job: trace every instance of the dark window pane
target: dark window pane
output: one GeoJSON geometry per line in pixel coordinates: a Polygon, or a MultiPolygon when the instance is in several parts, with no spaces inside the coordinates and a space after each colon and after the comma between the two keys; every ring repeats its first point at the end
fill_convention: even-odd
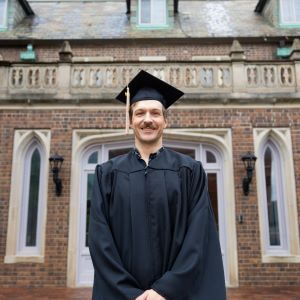
{"type": "Polygon", "coordinates": [[[216,158],[214,154],[210,151],[206,151],[206,159],[207,163],[216,163],[216,158]]]}
{"type": "Polygon", "coordinates": [[[94,173],[90,174],[88,174],[87,179],[87,197],[86,206],[87,204],[86,211],[86,235],[85,244],[87,248],[88,246],[88,231],[89,227],[90,213],[90,209],[92,193],[94,178],[94,173]]]}
{"type": "Polygon", "coordinates": [[[151,22],[151,1],[149,0],[141,0],[140,3],[141,3],[141,7],[140,12],[141,10],[141,14],[140,21],[141,19],[141,24],[150,24],[151,22]]]}
{"type": "Polygon", "coordinates": [[[91,164],[97,164],[98,162],[98,152],[96,151],[94,152],[89,156],[88,163],[91,164]]]}
{"type": "Polygon", "coordinates": [[[180,153],[187,155],[193,158],[194,160],[195,158],[195,150],[193,149],[184,148],[168,147],[169,148],[180,153]]]}
{"type": "Polygon", "coordinates": [[[274,157],[270,148],[268,147],[265,152],[264,158],[265,172],[266,193],[267,201],[268,216],[269,228],[269,237],[271,246],[278,246],[281,244],[280,239],[279,225],[278,212],[278,205],[277,188],[275,182],[275,175],[276,177],[274,166],[275,162],[274,157]]]}
{"type": "Polygon", "coordinates": [[[132,147],[128,148],[123,148],[113,149],[109,150],[109,159],[113,158],[120,155],[128,153],[132,148],[132,147]]]}
{"type": "Polygon", "coordinates": [[[208,184],[208,189],[211,202],[215,218],[217,226],[217,228],[219,228],[218,211],[218,203],[217,184],[217,174],[215,173],[209,173],[207,174],[208,184]]]}
{"type": "Polygon", "coordinates": [[[37,227],[38,213],[39,188],[40,174],[40,165],[41,163],[40,154],[37,148],[33,153],[31,159],[30,170],[29,191],[28,208],[26,238],[26,246],[36,246],[37,227]]]}

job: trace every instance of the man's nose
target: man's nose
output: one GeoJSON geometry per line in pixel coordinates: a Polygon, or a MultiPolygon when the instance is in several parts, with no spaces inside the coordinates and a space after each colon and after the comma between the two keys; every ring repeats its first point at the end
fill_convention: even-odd
{"type": "Polygon", "coordinates": [[[151,123],[152,122],[152,118],[150,113],[148,111],[145,115],[144,122],[148,122],[146,123],[150,122],[151,123]]]}

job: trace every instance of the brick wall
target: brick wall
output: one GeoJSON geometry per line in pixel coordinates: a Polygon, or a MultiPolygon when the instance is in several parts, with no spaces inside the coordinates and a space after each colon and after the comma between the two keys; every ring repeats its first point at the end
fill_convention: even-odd
{"type": "MultiPolygon", "coordinates": [[[[61,286],[66,286],[68,234],[70,175],[72,135],[73,129],[104,128],[122,128],[124,124],[124,112],[119,110],[83,109],[68,109],[34,110],[29,108],[25,110],[9,110],[1,109],[0,114],[0,165],[1,169],[0,180],[0,285],[5,286],[61,286]],[[58,199],[54,195],[54,189],[51,174],[49,174],[45,262],[44,264],[34,263],[3,264],[5,252],[10,186],[11,166],[13,145],[14,129],[51,129],[51,153],[57,151],[65,158],[61,175],[64,187],[62,196],[58,199]]],[[[232,137],[235,183],[236,214],[243,212],[245,220],[243,224],[237,223],[237,232],[239,271],[239,282],[241,286],[255,286],[300,285],[300,264],[286,263],[275,263],[261,264],[261,258],[255,173],[249,197],[242,196],[242,179],[245,173],[243,165],[240,159],[244,153],[254,148],[252,128],[257,127],[290,127],[292,138],[295,165],[297,194],[299,199],[300,191],[300,151],[300,116],[298,108],[211,108],[199,107],[199,109],[181,109],[171,110],[169,114],[169,127],[232,128],[232,137]]],[[[300,211],[300,204],[298,200],[298,211],[300,211]]]]}
{"type": "MultiPolygon", "coordinates": [[[[111,56],[117,61],[137,61],[140,56],[166,56],[169,61],[179,61],[190,60],[194,56],[218,56],[229,55],[232,41],[225,43],[211,44],[200,42],[180,42],[170,45],[162,41],[156,42],[147,42],[147,47],[144,42],[124,42],[118,44],[111,42],[104,43],[100,45],[92,44],[88,44],[85,46],[70,43],[74,56],[82,57],[105,56],[111,56]]],[[[266,42],[262,43],[241,43],[244,49],[247,60],[271,60],[276,59],[276,53],[277,43],[266,42]]],[[[42,61],[49,62],[58,61],[59,57],[58,53],[61,46],[54,43],[49,45],[36,45],[33,41],[33,45],[36,52],[38,61],[42,61]]],[[[19,61],[20,51],[26,51],[26,45],[22,46],[14,47],[0,47],[0,53],[4,59],[12,62],[19,61]]]]}

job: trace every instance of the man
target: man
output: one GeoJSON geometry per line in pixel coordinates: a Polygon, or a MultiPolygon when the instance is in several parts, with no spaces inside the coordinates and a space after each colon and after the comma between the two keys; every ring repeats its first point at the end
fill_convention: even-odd
{"type": "MultiPolygon", "coordinates": [[[[95,270],[93,293],[93,300],[222,300],[226,299],[223,269],[219,243],[207,189],[207,179],[201,163],[187,156],[163,147],[162,134],[167,125],[166,109],[181,96],[182,92],[142,70],[129,84],[130,97],[130,122],[135,138],[135,148],[127,154],[115,158],[97,167],[96,172],[93,197],[91,205],[91,215],[89,233],[89,247],[95,270]]],[[[126,103],[125,89],[116,98],[126,103]]]]}

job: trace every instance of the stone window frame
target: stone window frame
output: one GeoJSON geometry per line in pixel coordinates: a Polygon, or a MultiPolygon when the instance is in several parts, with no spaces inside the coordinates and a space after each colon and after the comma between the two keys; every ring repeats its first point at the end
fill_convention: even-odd
{"type": "Polygon", "coordinates": [[[295,4],[295,0],[279,0],[279,8],[280,24],[284,26],[300,26],[300,15],[298,21],[296,18],[296,13],[294,8],[295,4]],[[289,13],[293,13],[293,20],[289,20],[285,19],[287,18],[284,14],[284,12],[286,8],[288,11],[289,9],[289,13]],[[284,10],[284,6],[285,8],[284,10]]]}
{"type": "MultiPolygon", "coordinates": [[[[226,245],[228,276],[227,287],[236,287],[239,285],[237,244],[235,198],[235,186],[233,166],[233,158],[231,128],[188,128],[184,129],[172,128],[168,128],[164,130],[164,139],[169,141],[194,142],[206,143],[210,144],[218,149],[223,158],[223,162],[224,172],[223,176],[224,180],[223,184],[226,197],[226,216],[225,220],[226,224],[226,236],[227,238],[226,245]]],[[[77,287],[77,254],[78,240],[78,219],[80,207],[79,197],[80,193],[78,182],[80,181],[81,167],[80,162],[83,154],[90,146],[110,142],[124,142],[133,137],[131,130],[128,136],[123,130],[117,129],[77,129],[73,131],[72,146],[72,155],[70,191],[69,229],[67,277],[67,287],[77,287]]]]}
{"type": "Polygon", "coordinates": [[[254,128],[253,130],[255,154],[258,158],[256,164],[257,193],[260,234],[260,238],[262,261],[264,263],[276,263],[280,262],[287,263],[300,263],[300,253],[299,236],[298,223],[297,204],[295,178],[292,143],[290,128],[254,128]],[[276,145],[280,161],[281,177],[282,183],[280,188],[283,196],[285,213],[286,239],[286,247],[284,248],[270,246],[268,239],[268,227],[266,214],[267,214],[265,203],[266,202],[265,195],[264,161],[263,156],[264,150],[268,144],[276,145]]]}
{"type": "MultiPolygon", "coordinates": [[[[141,1],[143,0],[137,0],[138,4],[137,11],[137,27],[142,28],[147,28],[151,29],[156,28],[161,28],[168,27],[168,0],[163,0],[165,3],[165,22],[163,23],[157,23],[153,22],[153,20],[150,16],[151,20],[149,24],[145,23],[141,23],[141,11],[142,5],[141,1]]],[[[154,0],[150,0],[150,6],[152,6],[152,1],[156,1],[154,0]]],[[[153,12],[151,7],[150,11],[153,12]]]]}
{"type": "Polygon", "coordinates": [[[19,216],[20,221],[19,226],[18,232],[17,251],[17,255],[35,255],[40,253],[41,245],[41,225],[44,202],[42,198],[44,186],[43,185],[43,181],[41,177],[44,173],[45,161],[43,150],[41,146],[37,140],[33,139],[25,151],[24,160],[22,187],[22,190],[20,202],[20,206],[21,208],[19,216]],[[36,246],[26,246],[27,225],[28,219],[28,212],[29,196],[30,182],[31,160],[35,150],[38,150],[40,157],[39,187],[38,204],[36,236],[36,246]]]}
{"type": "Polygon", "coordinates": [[[45,243],[47,208],[49,162],[48,162],[50,150],[50,142],[51,134],[49,130],[16,130],[14,137],[13,157],[12,162],[11,182],[9,208],[6,248],[6,252],[4,260],[5,263],[11,263],[28,262],[43,263],[44,261],[45,243]],[[38,247],[34,247],[34,249],[28,249],[32,247],[20,248],[20,238],[22,233],[21,215],[23,218],[22,204],[24,200],[24,187],[26,183],[24,179],[25,169],[27,163],[26,158],[28,158],[28,152],[34,144],[38,145],[40,151],[41,157],[40,186],[41,188],[39,196],[41,203],[39,211],[39,236],[38,247]]]}
{"type": "Polygon", "coordinates": [[[7,28],[8,10],[8,0],[4,0],[4,4],[3,5],[4,9],[1,13],[1,10],[0,12],[2,15],[3,19],[3,23],[0,23],[0,31],[5,29],[7,28]]]}

